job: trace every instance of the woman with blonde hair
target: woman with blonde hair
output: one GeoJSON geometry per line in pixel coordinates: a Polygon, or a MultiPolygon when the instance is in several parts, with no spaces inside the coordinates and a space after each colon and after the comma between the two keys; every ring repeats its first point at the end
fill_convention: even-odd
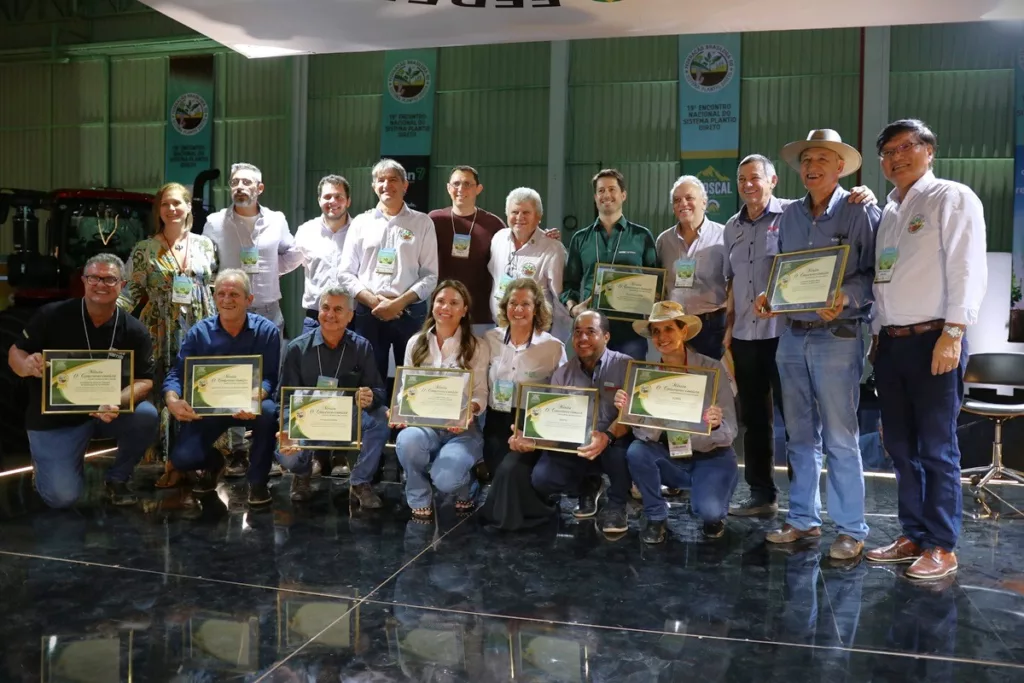
{"type": "MultiPolygon", "coordinates": [[[[150,332],[153,341],[154,369],[154,386],[160,386],[168,368],[174,363],[184,336],[195,322],[215,314],[216,310],[210,290],[217,267],[214,246],[209,238],[191,233],[193,218],[191,208],[192,196],[187,187],[177,183],[167,183],[159,189],[154,198],[154,236],[137,243],[126,265],[126,285],[118,301],[120,308],[132,313],[141,302],[145,303],[138,317],[150,332]]],[[[166,457],[169,450],[168,438],[170,425],[159,391],[151,397],[161,414],[160,445],[167,469],[156,485],[164,489],[178,484],[181,476],[166,457]]]]}
{"type": "MultiPolygon", "coordinates": [[[[396,441],[397,456],[406,474],[406,498],[415,519],[429,519],[434,515],[432,484],[442,493],[454,494],[456,510],[461,513],[471,512],[475,505],[471,491],[472,470],[482,457],[483,439],[475,419],[471,420],[468,429],[451,428],[443,429],[401,425],[391,415],[392,425],[401,428],[396,441]]],[[[446,280],[438,284],[431,295],[428,313],[421,330],[409,340],[402,365],[429,368],[458,368],[471,370],[473,374],[472,411],[474,418],[486,407],[488,394],[487,382],[488,350],[484,342],[472,333],[470,311],[472,300],[463,282],[446,280]]]]}
{"type": "Polygon", "coordinates": [[[530,440],[513,431],[521,386],[525,384],[548,384],[555,370],[566,361],[565,345],[548,332],[552,321],[552,310],[540,285],[532,278],[520,278],[509,283],[498,304],[497,319],[498,327],[487,332],[485,338],[490,352],[489,379],[490,398],[484,431],[484,457],[488,469],[493,475],[492,485],[481,513],[483,519],[503,529],[513,530],[542,524],[552,517],[554,510],[531,486],[532,471],[540,455],[530,440]]]}

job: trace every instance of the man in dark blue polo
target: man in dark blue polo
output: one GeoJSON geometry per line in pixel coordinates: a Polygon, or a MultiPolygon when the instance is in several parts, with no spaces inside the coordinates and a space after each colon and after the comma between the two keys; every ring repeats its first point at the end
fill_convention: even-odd
{"type": "MultiPolygon", "coordinates": [[[[812,130],[807,139],[783,147],[782,158],[800,173],[808,194],[785,209],[779,224],[780,254],[841,245],[850,246],[842,283],[832,308],[786,315],[786,326],[780,337],[777,356],[788,440],[787,451],[793,474],[790,492],[790,509],[785,526],[766,535],[768,543],[786,543],[821,535],[821,507],[819,485],[824,450],[828,452],[828,508],[839,532],[829,551],[832,559],[849,560],[860,555],[869,529],[865,521],[863,468],[858,440],[859,387],[865,355],[860,329],[871,311],[875,234],[881,212],[877,206],[850,204],[848,192],[839,186],[839,179],[857,172],[862,156],[833,130],[812,130]]],[[[754,305],[759,315],[771,315],[763,293],[754,305]]]]}
{"type": "Polygon", "coordinates": [[[277,385],[281,343],[278,328],[271,320],[247,311],[253,300],[249,278],[242,270],[228,269],[219,273],[214,283],[214,296],[218,314],[199,322],[191,328],[180,349],[177,361],[165,378],[163,389],[168,410],[181,424],[179,435],[170,455],[173,466],[180,471],[202,470],[203,474],[194,489],[197,494],[214,490],[224,466],[224,457],[214,446],[215,440],[228,428],[241,425],[251,428],[253,437],[247,476],[249,484],[249,504],[254,506],[270,504],[271,498],[267,485],[273,456],[278,407],[272,398],[277,385]],[[243,410],[231,416],[199,416],[182,396],[185,358],[192,356],[240,356],[245,355],[262,355],[263,380],[257,394],[262,408],[259,416],[243,410]]]}
{"type": "MultiPolygon", "coordinates": [[[[319,302],[318,328],[292,341],[286,348],[280,383],[281,387],[358,387],[355,399],[362,412],[362,442],[358,459],[351,471],[350,494],[363,508],[380,508],[383,504],[372,488],[372,479],[377,470],[385,444],[390,433],[386,413],[386,391],[375,361],[373,350],[366,339],[347,329],[354,315],[352,298],[340,287],[330,287],[321,294],[319,302]]],[[[279,434],[280,445],[277,458],[284,468],[294,473],[291,489],[291,500],[306,501],[311,497],[310,483],[314,451],[302,449],[291,444],[285,435],[279,434]]]]}

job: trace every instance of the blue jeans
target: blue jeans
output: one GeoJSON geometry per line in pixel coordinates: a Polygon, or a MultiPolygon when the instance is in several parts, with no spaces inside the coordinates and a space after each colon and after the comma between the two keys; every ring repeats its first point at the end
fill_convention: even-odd
{"type": "Polygon", "coordinates": [[[302,329],[302,333],[304,334],[315,331],[319,326],[319,320],[306,316],[303,318],[302,329]]]}
{"type": "Polygon", "coordinates": [[[470,500],[471,469],[482,457],[483,437],[473,422],[470,429],[457,435],[446,430],[417,427],[407,427],[401,430],[396,441],[397,456],[406,474],[406,496],[409,506],[414,509],[429,507],[431,500],[431,480],[441,493],[453,493],[458,500],[470,500]]]}
{"type": "Polygon", "coordinates": [[[223,464],[223,456],[212,446],[217,438],[229,428],[252,429],[252,440],[247,477],[250,484],[267,484],[276,442],[277,422],[277,404],[270,398],[261,403],[261,414],[251,421],[240,420],[229,416],[205,417],[197,421],[181,423],[178,439],[169,457],[175,469],[185,471],[217,469],[223,464]]]}
{"type": "Polygon", "coordinates": [[[707,453],[695,453],[692,458],[670,459],[668,448],[663,443],[635,439],[627,450],[627,460],[629,471],[641,494],[645,515],[649,521],[661,521],[667,519],[668,508],[661,492],[661,485],[682,489],[691,489],[690,499],[692,512],[707,522],[721,521],[727,516],[729,503],[738,482],[738,468],[736,454],[732,448],[719,448],[707,453]]]}
{"type": "Polygon", "coordinates": [[[827,495],[829,512],[840,533],[862,541],[868,534],[864,504],[865,491],[859,441],[858,409],[864,360],[863,343],[859,335],[844,337],[832,329],[794,330],[788,327],[780,338],[776,359],[779,371],[786,428],[789,437],[787,452],[793,472],[790,490],[790,510],[786,522],[803,531],[822,524],[819,480],[823,461],[823,446],[828,455],[827,495]]]}
{"type": "Polygon", "coordinates": [[[114,464],[106,471],[106,482],[127,482],[148,448],[157,440],[159,419],[156,409],[152,403],[143,400],[137,404],[133,413],[124,413],[108,424],[94,417],[79,425],[49,430],[31,430],[27,432],[37,489],[44,502],[52,508],[68,508],[78,500],[84,490],[84,457],[90,438],[117,439],[117,453],[114,464]]]}
{"type": "MultiPolygon", "coordinates": [[[[362,443],[357,461],[351,471],[350,484],[355,485],[370,483],[378,469],[382,453],[390,433],[384,407],[380,406],[370,411],[363,411],[362,420],[362,443]]],[[[275,451],[275,458],[283,468],[299,476],[309,476],[312,471],[312,460],[316,451],[304,450],[294,456],[286,456],[275,451]]]]}
{"type": "Polygon", "coordinates": [[[702,324],[701,330],[696,337],[686,343],[699,353],[717,360],[721,360],[724,354],[724,339],[726,327],[726,309],[721,310],[706,314],[700,316],[702,324]]]}
{"type": "Polygon", "coordinates": [[[607,447],[595,460],[589,460],[570,453],[544,451],[533,470],[531,477],[531,483],[534,489],[543,495],[565,493],[571,496],[578,496],[584,479],[588,477],[600,477],[602,473],[609,475],[608,504],[616,508],[624,508],[628,499],[631,480],[626,459],[628,439],[618,439],[607,447]]]}
{"type": "Polygon", "coordinates": [[[390,359],[393,352],[396,367],[401,366],[409,339],[419,331],[426,317],[427,306],[426,302],[421,301],[408,306],[397,319],[390,321],[382,321],[373,316],[369,308],[361,303],[357,303],[352,325],[353,331],[367,339],[371,345],[381,378],[387,380],[390,359]]]}

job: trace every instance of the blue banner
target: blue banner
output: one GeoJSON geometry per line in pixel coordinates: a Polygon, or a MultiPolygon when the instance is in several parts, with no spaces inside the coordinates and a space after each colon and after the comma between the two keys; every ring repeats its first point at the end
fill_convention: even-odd
{"type": "Polygon", "coordinates": [[[679,79],[680,153],[682,173],[696,175],[704,182],[709,198],[707,213],[712,220],[723,222],[735,212],[737,204],[735,182],[739,150],[739,126],[741,33],[679,35],[679,79]]]}
{"type": "Polygon", "coordinates": [[[177,56],[169,58],[167,85],[168,118],[166,128],[165,157],[165,182],[178,182],[190,188],[199,173],[212,167],[214,80],[214,59],[212,55],[195,56],[177,56]]]}
{"type": "Polygon", "coordinates": [[[1020,50],[1015,67],[1015,86],[1014,99],[1015,133],[1014,195],[1013,210],[1013,243],[1011,281],[1011,303],[1009,337],[1009,342],[1024,342],[1024,303],[1022,295],[1024,291],[1024,50],[1020,50]]]}
{"type": "Polygon", "coordinates": [[[381,156],[430,156],[433,134],[437,53],[437,49],[386,51],[384,63],[385,92],[382,105],[381,156]]]}

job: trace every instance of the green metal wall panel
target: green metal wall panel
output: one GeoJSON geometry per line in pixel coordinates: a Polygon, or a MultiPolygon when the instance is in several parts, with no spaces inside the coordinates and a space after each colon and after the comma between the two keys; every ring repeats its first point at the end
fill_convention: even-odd
{"type": "Polygon", "coordinates": [[[111,120],[110,141],[110,184],[135,191],[152,192],[164,183],[165,132],[167,103],[166,96],[168,61],[166,57],[141,58],[111,58],[110,67],[111,90],[110,103],[111,120]]]}
{"type": "Polygon", "coordinates": [[[890,56],[892,72],[1012,69],[1020,43],[1024,35],[1024,23],[996,22],[985,23],[917,25],[892,27],[890,56]]]}
{"type": "Polygon", "coordinates": [[[548,86],[550,73],[550,44],[545,42],[485,45],[440,48],[438,59],[438,91],[519,89],[548,86]]]}
{"type": "Polygon", "coordinates": [[[860,29],[854,28],[839,29],[755,32],[742,34],[742,75],[744,79],[777,77],[786,78],[798,75],[812,75],[857,74],[860,69],[860,29]]]}
{"type": "Polygon", "coordinates": [[[661,36],[656,37],[579,40],[571,42],[570,85],[628,83],[640,81],[653,82],[676,82],[678,77],[678,38],[674,36],[661,36]]]}
{"type": "Polygon", "coordinates": [[[74,61],[64,64],[54,64],[53,69],[54,106],[53,123],[57,125],[70,125],[103,124],[105,120],[108,94],[104,63],[101,59],[74,61]]]}
{"type": "Polygon", "coordinates": [[[987,230],[987,251],[1010,251],[1012,247],[1013,223],[1013,182],[1014,162],[1013,158],[997,159],[957,159],[937,158],[934,163],[934,171],[937,176],[955,180],[969,186],[979,197],[983,204],[987,230]]]}

